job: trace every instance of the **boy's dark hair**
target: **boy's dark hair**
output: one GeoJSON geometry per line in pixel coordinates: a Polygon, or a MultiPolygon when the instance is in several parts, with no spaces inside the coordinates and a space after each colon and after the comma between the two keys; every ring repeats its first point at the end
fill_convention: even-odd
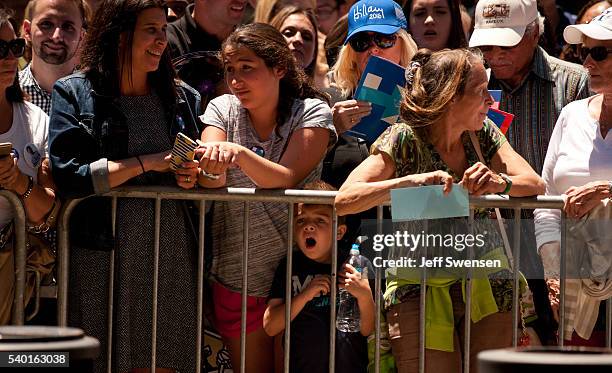
{"type": "MultiPolygon", "coordinates": [[[[307,183],[303,188],[304,190],[323,191],[337,191],[337,189],[328,183],[322,180],[318,180],[307,183]]],[[[346,216],[337,216],[338,225],[346,225],[346,216]]],[[[305,204],[303,205],[314,205],[312,204],[305,204]]],[[[333,208],[333,205],[330,206],[333,208]]]]}
{"type": "Polygon", "coordinates": [[[331,185],[322,180],[317,180],[308,183],[304,186],[304,190],[325,191],[336,191],[338,190],[331,185]]]}

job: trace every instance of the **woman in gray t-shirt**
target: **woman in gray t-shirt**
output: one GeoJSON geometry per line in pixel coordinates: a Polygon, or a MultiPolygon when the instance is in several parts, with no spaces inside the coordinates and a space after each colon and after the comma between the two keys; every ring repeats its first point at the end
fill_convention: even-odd
{"type": "MultiPolygon", "coordinates": [[[[306,75],[296,62],[280,32],[266,24],[249,24],[238,29],[222,44],[222,55],[226,79],[232,94],[219,97],[211,101],[201,119],[206,126],[202,134],[203,146],[199,149],[201,174],[198,179],[200,186],[208,188],[233,187],[284,188],[299,188],[306,182],[319,178],[324,155],[337,139],[326,97],[314,88],[306,75]]],[[[248,299],[246,364],[251,372],[272,372],[273,353],[272,340],[263,330],[263,315],[275,268],[286,252],[288,212],[286,203],[249,203],[249,276],[247,289],[242,289],[242,253],[244,204],[240,203],[216,202],[213,208],[213,256],[212,271],[216,326],[232,353],[232,366],[239,367],[241,291],[248,291],[248,299]]]]}

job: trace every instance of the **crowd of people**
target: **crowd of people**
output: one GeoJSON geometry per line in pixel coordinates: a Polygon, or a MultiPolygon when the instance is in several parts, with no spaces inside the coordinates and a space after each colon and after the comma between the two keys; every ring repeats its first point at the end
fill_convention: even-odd
{"type": "MultiPolygon", "coordinates": [[[[388,276],[381,295],[347,261],[350,245],[376,206],[390,201],[391,189],[442,184],[445,193],[462,187],[471,195],[499,194],[517,197],[542,195],[565,196],[564,215],[576,222],[609,221],[612,213],[612,6],[608,0],[566,3],[552,0],[172,0],[32,0],[0,7],[0,143],[11,143],[0,159],[0,186],[20,196],[26,212],[28,237],[27,305],[37,282],[54,281],[55,225],[63,200],[88,197],[75,208],[70,223],[69,324],[99,339],[105,352],[108,347],[107,319],[112,318],[112,367],[102,355],[95,363],[95,371],[133,372],[149,367],[153,310],[151,272],[153,261],[155,201],[131,198],[119,199],[114,217],[110,199],[100,196],[118,186],[176,186],[185,190],[236,187],[337,191],[338,228],[333,232],[333,207],[300,203],[291,217],[286,203],[249,203],[249,273],[247,290],[242,288],[243,203],[215,201],[207,210],[206,283],[211,322],[229,350],[234,368],[244,359],[248,372],[271,372],[282,368],[281,338],[285,325],[284,303],[291,302],[291,372],[325,372],[329,366],[330,288],[343,288],[355,297],[362,317],[359,333],[336,332],[336,372],[365,372],[368,368],[368,338],[375,330],[375,298],[383,297],[383,316],[392,354],[383,365],[388,371],[413,372],[419,367],[419,282],[398,272],[388,276]],[[403,87],[398,120],[373,142],[356,137],[350,130],[373,112],[373,103],[358,99],[356,88],[371,55],[405,67],[407,84],[403,87]],[[194,159],[173,168],[170,153],[179,132],[199,142],[194,159]],[[500,90],[499,109],[515,116],[505,135],[486,115],[495,102],[489,90],[500,90]],[[294,221],[291,299],[285,299],[289,218],[294,221]],[[247,292],[246,354],[241,358],[241,293],[247,292]],[[330,268],[334,239],[338,241],[338,269],[330,268]],[[338,273],[338,285],[330,282],[334,271],[338,273]]],[[[552,345],[558,343],[561,210],[522,211],[528,223],[521,226],[521,310],[511,309],[513,280],[501,274],[510,269],[502,231],[490,236],[493,255],[506,265],[473,283],[471,320],[465,320],[465,278],[427,278],[426,372],[458,372],[463,369],[463,324],[472,322],[470,358],[485,349],[512,346],[513,329],[520,327],[526,343],[552,345]],[[513,312],[520,313],[521,325],[512,325],[513,312]]],[[[166,201],[161,204],[156,371],[193,372],[196,361],[191,347],[197,337],[197,216],[190,201],[166,201]]],[[[580,230],[578,223],[569,243],[601,260],[596,274],[568,281],[565,336],[569,345],[605,346],[604,299],[609,298],[609,232],[580,230]]],[[[10,323],[15,289],[12,206],[0,197],[0,325],[10,323]]],[[[490,220],[492,210],[476,209],[475,226],[490,220]]],[[[392,254],[398,258],[411,254],[399,251],[392,254]]]]}

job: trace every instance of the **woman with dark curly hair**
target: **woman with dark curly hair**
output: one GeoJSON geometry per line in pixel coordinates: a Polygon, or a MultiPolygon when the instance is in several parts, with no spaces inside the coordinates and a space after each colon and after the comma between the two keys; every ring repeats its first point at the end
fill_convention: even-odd
{"type": "MultiPolygon", "coordinates": [[[[50,127],[50,153],[52,168],[62,195],[69,198],[80,198],[95,194],[100,195],[120,185],[179,186],[186,189],[193,188],[197,179],[197,162],[185,163],[171,173],[170,152],[178,131],[197,139],[200,133],[198,124],[199,95],[189,87],[176,81],[167,48],[165,3],[161,0],[106,0],[100,7],[88,32],[82,55],[81,72],[59,80],[53,88],[50,127]]],[[[106,322],[112,327],[112,371],[121,372],[151,366],[153,320],[157,321],[156,366],[182,372],[194,371],[196,330],[196,239],[190,223],[186,204],[180,201],[164,201],[161,206],[161,227],[159,247],[159,282],[156,305],[152,276],[157,256],[154,252],[154,228],[155,201],[142,199],[119,199],[115,227],[111,226],[111,204],[107,198],[95,197],[82,202],[73,212],[71,224],[70,303],[70,324],[79,326],[102,341],[104,352],[108,344],[106,322]],[[114,287],[111,291],[112,313],[107,316],[109,268],[114,268],[114,287]]],[[[96,363],[96,371],[106,371],[104,353],[96,363]]]]}
{"type": "MultiPolygon", "coordinates": [[[[319,178],[325,153],[337,141],[330,110],[323,94],[316,90],[303,70],[299,68],[281,33],[269,24],[254,23],[241,27],[227,38],[221,49],[226,81],[233,94],[221,96],[211,101],[201,119],[206,126],[202,134],[202,141],[199,182],[202,187],[211,188],[223,187],[296,188],[319,178]]],[[[275,269],[286,252],[288,213],[286,204],[250,203],[249,280],[247,289],[242,289],[242,259],[243,225],[244,205],[240,203],[216,202],[213,208],[213,253],[212,272],[217,328],[231,351],[233,367],[239,366],[241,292],[245,291],[249,294],[248,307],[246,362],[250,372],[268,372],[272,370],[272,340],[263,330],[263,316],[275,269]]]]}

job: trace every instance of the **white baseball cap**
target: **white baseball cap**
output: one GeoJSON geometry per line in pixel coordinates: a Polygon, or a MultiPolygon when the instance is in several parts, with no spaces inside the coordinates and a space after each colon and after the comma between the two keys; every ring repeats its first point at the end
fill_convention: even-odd
{"type": "Polygon", "coordinates": [[[469,41],[469,47],[475,47],[489,45],[510,47],[519,43],[525,32],[526,26],[538,18],[537,4],[536,0],[480,0],[477,4],[475,12],[475,26],[474,31],[469,41]]]}
{"type": "Polygon", "coordinates": [[[590,38],[598,40],[612,40],[612,7],[610,7],[601,14],[593,19],[587,24],[573,25],[567,26],[564,31],[563,34],[565,41],[570,44],[581,44],[583,40],[583,34],[590,38]]]}

